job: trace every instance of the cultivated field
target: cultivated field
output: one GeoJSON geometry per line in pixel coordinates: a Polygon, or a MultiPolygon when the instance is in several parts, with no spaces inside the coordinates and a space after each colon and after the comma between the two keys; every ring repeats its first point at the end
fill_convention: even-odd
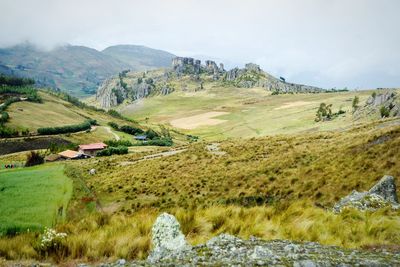
{"type": "Polygon", "coordinates": [[[63,165],[49,164],[43,166],[11,170],[0,170],[0,231],[2,234],[6,233],[10,234],[21,231],[41,229],[44,227],[51,227],[57,222],[61,222],[65,219],[68,203],[72,195],[72,181],[63,174],[64,169],[63,165]]]}
{"type": "Polygon", "coordinates": [[[147,98],[121,108],[121,112],[125,115],[141,122],[147,122],[151,124],[166,123],[186,133],[200,136],[210,140],[224,139],[228,137],[250,137],[311,131],[317,131],[343,129],[350,127],[354,124],[352,116],[352,101],[355,95],[360,96],[360,106],[371,95],[371,91],[310,94],[297,94],[273,95],[262,89],[231,88],[225,87],[212,87],[203,91],[197,92],[175,92],[169,95],[147,98]],[[341,109],[347,112],[332,121],[320,123],[314,121],[317,109],[322,102],[333,105],[333,113],[341,109]],[[213,114],[220,114],[214,118],[213,114]]]}

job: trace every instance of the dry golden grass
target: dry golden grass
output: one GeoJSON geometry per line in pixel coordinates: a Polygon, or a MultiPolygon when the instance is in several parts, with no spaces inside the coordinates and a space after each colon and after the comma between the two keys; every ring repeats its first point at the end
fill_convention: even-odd
{"type": "MultiPolygon", "coordinates": [[[[267,240],[276,239],[288,239],[300,241],[313,241],[328,245],[337,245],[351,248],[372,245],[394,245],[400,243],[400,214],[389,210],[384,210],[374,213],[349,210],[338,215],[314,206],[309,202],[301,201],[285,207],[280,205],[247,208],[236,206],[215,206],[207,208],[198,208],[190,209],[174,208],[167,211],[175,215],[179,221],[182,229],[188,240],[193,245],[205,242],[212,237],[222,233],[229,233],[245,239],[254,236],[267,240]]],[[[83,219],[70,222],[57,227],[58,231],[66,232],[68,236],[63,245],[63,256],[49,255],[54,261],[66,261],[76,259],[93,262],[106,261],[113,261],[118,258],[133,259],[142,259],[146,258],[151,248],[151,228],[159,212],[154,209],[144,209],[129,216],[121,214],[107,215],[98,213],[89,215],[83,219]]],[[[23,234],[13,238],[0,239],[0,256],[4,257],[9,260],[36,259],[44,259],[35,251],[35,243],[38,239],[38,235],[30,234],[23,234]]]]}
{"type": "Polygon", "coordinates": [[[304,200],[309,200],[322,206],[330,207],[340,198],[348,194],[353,190],[367,190],[385,174],[392,175],[399,181],[400,173],[400,148],[400,126],[381,128],[371,125],[344,132],[311,134],[305,133],[299,136],[278,136],[244,140],[239,139],[223,141],[220,146],[226,155],[213,155],[205,149],[206,143],[198,143],[190,146],[186,152],[165,158],[146,161],[131,165],[121,166],[120,162],[129,161],[135,155],[118,156],[100,161],[81,161],[71,163],[71,167],[82,171],[82,178],[97,196],[101,203],[105,205],[116,202],[121,206],[120,212],[128,214],[143,208],[165,208],[198,206],[205,207],[217,204],[235,204],[246,206],[269,203],[304,200]],[[98,173],[94,176],[88,176],[87,171],[94,167],[98,173]]]}

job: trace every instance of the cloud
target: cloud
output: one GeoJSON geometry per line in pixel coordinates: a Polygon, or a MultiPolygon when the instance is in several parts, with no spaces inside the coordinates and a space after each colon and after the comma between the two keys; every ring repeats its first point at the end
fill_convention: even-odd
{"type": "Polygon", "coordinates": [[[2,11],[0,35],[0,46],[8,46],[28,40],[46,48],[65,43],[84,45],[100,49],[116,44],[140,44],[167,50],[180,55],[209,55],[210,57],[226,59],[230,65],[241,64],[251,61],[258,63],[265,69],[276,75],[285,76],[291,81],[328,87],[367,87],[400,86],[400,32],[398,28],[397,13],[400,8],[400,1],[394,0],[330,0],[275,0],[148,0],[144,1],[134,0],[71,0],[67,1],[55,0],[1,0],[0,7],[2,11]]]}

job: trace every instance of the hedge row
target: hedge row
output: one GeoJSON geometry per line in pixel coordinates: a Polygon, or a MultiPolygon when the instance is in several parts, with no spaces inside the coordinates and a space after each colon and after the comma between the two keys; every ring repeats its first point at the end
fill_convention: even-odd
{"type": "Polygon", "coordinates": [[[48,127],[40,128],[37,130],[38,134],[43,135],[49,135],[60,134],[71,133],[88,130],[92,127],[90,126],[96,124],[96,120],[89,119],[84,122],[80,124],[74,125],[70,125],[58,127],[48,127]]]}
{"type": "Polygon", "coordinates": [[[106,144],[110,147],[127,146],[125,147],[133,146],[133,144],[128,140],[108,140],[103,142],[106,144]]]}
{"type": "Polygon", "coordinates": [[[120,155],[129,153],[128,152],[128,147],[124,146],[119,146],[117,147],[109,147],[105,149],[98,152],[97,155],[98,156],[110,156],[115,154],[120,155]]]}

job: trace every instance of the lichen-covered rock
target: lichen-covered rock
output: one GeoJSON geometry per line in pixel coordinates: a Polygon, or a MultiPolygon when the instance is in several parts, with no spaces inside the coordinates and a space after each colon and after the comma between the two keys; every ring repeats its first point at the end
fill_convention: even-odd
{"type": "Polygon", "coordinates": [[[156,220],[152,228],[152,242],[154,249],[147,259],[150,261],[158,261],[167,257],[172,254],[172,253],[190,249],[190,247],[186,241],[184,236],[180,229],[180,225],[174,216],[167,213],[162,213],[156,220]]]}
{"type": "Polygon", "coordinates": [[[341,212],[345,208],[349,208],[349,207],[364,211],[367,210],[373,211],[382,208],[390,206],[394,209],[398,209],[399,207],[398,201],[396,193],[396,186],[393,177],[385,175],[382,179],[367,192],[360,192],[354,191],[346,197],[342,198],[339,202],[335,204],[333,209],[335,213],[341,212]]]}
{"type": "Polygon", "coordinates": [[[134,261],[131,266],[296,266],[301,267],[324,266],[399,266],[400,262],[400,254],[396,253],[371,251],[363,251],[341,248],[333,246],[325,246],[312,242],[293,242],[285,240],[278,240],[266,241],[256,238],[252,238],[245,240],[226,234],[222,234],[209,240],[206,244],[198,245],[186,250],[173,251],[156,260],[150,261],[134,261]]]}
{"type": "Polygon", "coordinates": [[[371,194],[376,194],[380,196],[385,200],[389,202],[396,203],[398,203],[398,200],[396,192],[396,187],[394,179],[394,177],[392,176],[384,175],[381,180],[368,191],[371,194]]]}

